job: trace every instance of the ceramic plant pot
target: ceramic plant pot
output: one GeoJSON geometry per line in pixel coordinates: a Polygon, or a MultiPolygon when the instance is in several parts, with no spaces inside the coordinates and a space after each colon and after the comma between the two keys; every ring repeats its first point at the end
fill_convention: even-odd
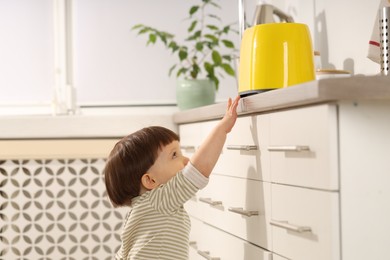
{"type": "Polygon", "coordinates": [[[191,79],[181,79],[177,81],[176,96],[177,100],[177,104],[180,110],[185,110],[212,104],[214,104],[215,100],[216,89],[215,84],[211,80],[205,79],[197,79],[195,80],[191,79]]]}

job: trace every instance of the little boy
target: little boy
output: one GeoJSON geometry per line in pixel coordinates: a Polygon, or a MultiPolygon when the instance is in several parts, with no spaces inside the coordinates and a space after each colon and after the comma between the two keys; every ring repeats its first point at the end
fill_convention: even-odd
{"type": "Polygon", "coordinates": [[[114,206],[129,206],[130,210],[126,218],[121,236],[122,244],[116,255],[116,259],[143,259],[148,260],[157,259],[174,260],[188,260],[188,254],[190,223],[189,217],[183,206],[198,190],[204,188],[208,182],[208,178],[218,159],[228,134],[233,127],[237,118],[237,108],[240,97],[238,96],[233,101],[229,99],[226,112],[223,118],[211,132],[190,160],[181,154],[179,142],[179,137],[172,131],[162,127],[152,127],[144,128],[120,140],[111,151],[104,170],[106,187],[109,198],[114,206]]]}

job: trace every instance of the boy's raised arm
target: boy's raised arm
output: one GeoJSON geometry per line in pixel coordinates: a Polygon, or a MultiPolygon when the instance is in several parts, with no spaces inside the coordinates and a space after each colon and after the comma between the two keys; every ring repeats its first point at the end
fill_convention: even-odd
{"type": "Polygon", "coordinates": [[[201,172],[204,176],[208,177],[213,169],[218,159],[221,152],[226,139],[227,134],[231,131],[236,121],[237,117],[237,107],[239,103],[240,98],[238,95],[233,101],[229,98],[226,112],[224,116],[220,122],[213,129],[209,134],[195,153],[190,160],[197,170],[201,172]]]}

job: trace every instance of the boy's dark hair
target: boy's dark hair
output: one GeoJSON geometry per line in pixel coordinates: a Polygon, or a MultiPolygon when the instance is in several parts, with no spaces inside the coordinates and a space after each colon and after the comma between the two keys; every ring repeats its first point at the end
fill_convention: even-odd
{"type": "Polygon", "coordinates": [[[167,128],[156,126],[152,126],[137,131],[123,138],[117,142],[109,156],[104,169],[105,181],[107,193],[114,207],[125,206],[130,206],[132,198],[139,196],[142,176],[147,172],[157,159],[158,152],[162,147],[167,145],[174,141],[179,141],[179,136],[175,133],[167,128]]]}

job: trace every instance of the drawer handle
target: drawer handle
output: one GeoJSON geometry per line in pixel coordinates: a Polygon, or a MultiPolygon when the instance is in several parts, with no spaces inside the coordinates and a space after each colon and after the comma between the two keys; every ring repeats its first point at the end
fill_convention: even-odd
{"type": "Polygon", "coordinates": [[[305,146],[295,145],[293,146],[270,146],[268,147],[268,151],[283,152],[287,152],[291,151],[296,152],[306,151],[310,151],[310,147],[309,146],[305,146]]]}
{"type": "Polygon", "coordinates": [[[195,249],[197,249],[197,242],[195,241],[189,241],[189,246],[195,249]]]}
{"type": "Polygon", "coordinates": [[[243,208],[230,207],[227,209],[231,212],[246,216],[250,217],[252,216],[259,215],[259,212],[257,211],[244,210],[243,208]]]}
{"type": "Polygon", "coordinates": [[[282,228],[296,232],[301,233],[307,232],[311,232],[311,228],[307,226],[299,226],[288,223],[288,221],[281,221],[271,220],[270,223],[271,225],[282,228]]]}
{"type": "Polygon", "coordinates": [[[199,201],[203,202],[212,206],[222,205],[222,201],[214,201],[210,198],[201,198],[203,197],[199,198],[199,201]]]}
{"type": "Polygon", "coordinates": [[[255,145],[228,145],[227,148],[229,150],[236,150],[245,151],[258,150],[258,147],[255,145]]]}
{"type": "Polygon", "coordinates": [[[191,150],[191,151],[195,150],[195,146],[184,145],[179,147],[181,148],[181,149],[186,151],[191,150]]]}
{"type": "Polygon", "coordinates": [[[218,257],[214,257],[210,256],[210,252],[208,251],[204,251],[198,250],[197,253],[203,257],[208,260],[220,260],[220,258],[218,257]]]}

